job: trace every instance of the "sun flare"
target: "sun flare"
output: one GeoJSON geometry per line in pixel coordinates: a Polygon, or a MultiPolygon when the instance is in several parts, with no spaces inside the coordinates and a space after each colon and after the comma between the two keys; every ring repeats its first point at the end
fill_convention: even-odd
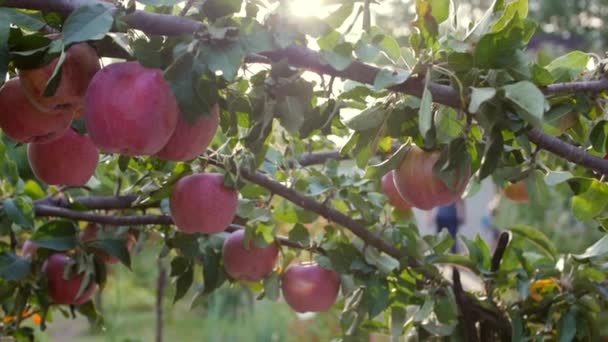
{"type": "Polygon", "coordinates": [[[291,0],[290,5],[290,10],[293,15],[300,17],[307,17],[311,16],[316,17],[322,17],[326,14],[323,10],[323,0],[291,0]]]}

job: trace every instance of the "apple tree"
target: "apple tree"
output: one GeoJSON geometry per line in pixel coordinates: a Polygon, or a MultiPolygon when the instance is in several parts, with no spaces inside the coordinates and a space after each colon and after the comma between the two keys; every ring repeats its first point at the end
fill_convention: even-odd
{"type": "Polygon", "coordinates": [[[297,312],[340,311],[341,341],[363,340],[373,332],[422,340],[494,341],[525,340],[596,341],[606,332],[600,324],[608,304],[607,235],[575,254],[564,254],[535,227],[518,225],[502,233],[494,250],[482,239],[461,237],[466,253],[450,253],[454,240],[448,233],[422,237],[412,216],[412,208],[428,210],[475,194],[486,177],[516,200],[550,204],[553,188],[570,194],[570,210],[577,219],[605,233],[608,226],[608,187],[603,180],[608,171],[608,122],[605,115],[608,84],[603,57],[577,50],[546,63],[537,63],[525,48],[540,23],[528,19],[528,0],[496,0],[474,26],[457,17],[458,0],[412,0],[416,14],[406,43],[398,40],[372,19],[380,5],[368,0],[332,1],[317,10],[327,13],[317,18],[292,16],[289,1],[189,0],[96,1],[92,0],[0,0],[0,197],[0,334],[26,341],[34,338],[31,326],[22,324],[32,315],[39,315],[43,330],[55,315],[85,315],[93,321],[103,321],[91,297],[106,284],[108,265],[120,262],[129,268],[133,246],[151,239],[164,246],[159,258],[170,260],[176,302],[186,295],[200,273],[203,281],[193,301],[236,282],[246,283],[265,300],[284,300],[297,312]],[[463,268],[479,278],[483,291],[467,290],[460,279],[463,268]],[[26,168],[11,150],[26,144],[26,168]]]}

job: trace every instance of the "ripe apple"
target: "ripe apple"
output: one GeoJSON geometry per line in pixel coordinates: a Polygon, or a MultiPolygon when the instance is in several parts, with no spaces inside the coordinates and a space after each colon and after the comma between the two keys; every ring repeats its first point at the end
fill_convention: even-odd
{"type": "Polygon", "coordinates": [[[20,79],[14,78],[5,83],[0,90],[0,127],[7,136],[19,143],[42,142],[49,141],[56,138],[68,129],[72,119],[72,115],[68,112],[44,113],[35,108],[28,100],[20,84],[20,79]]]}
{"type": "Polygon", "coordinates": [[[50,256],[44,264],[42,268],[48,279],[48,286],[49,296],[54,303],[68,305],[79,305],[89,300],[97,288],[97,284],[93,283],[78,297],[78,293],[84,279],[84,273],[77,274],[68,279],[64,279],[64,269],[71,262],[71,258],[62,253],[57,253],[50,256]]]}
{"type": "Polygon", "coordinates": [[[466,187],[470,176],[470,170],[469,168],[458,177],[455,184],[455,190],[450,189],[440,178],[433,173],[433,168],[440,156],[439,151],[429,152],[425,151],[416,146],[412,146],[407,152],[400,166],[396,171],[394,182],[397,189],[402,198],[413,206],[423,210],[429,210],[437,206],[446,205],[452,203],[460,198],[466,187]]]}
{"type": "Polygon", "coordinates": [[[173,161],[186,161],[194,159],[205,151],[211,142],[219,126],[219,105],[214,105],[210,114],[199,117],[195,123],[189,123],[180,115],[174,132],[167,144],[156,155],[161,159],[173,161]]]}
{"type": "Polygon", "coordinates": [[[523,181],[518,181],[508,185],[504,190],[505,196],[511,200],[518,202],[522,202],[524,203],[529,201],[529,198],[525,182],[523,181]]]}
{"type": "Polygon", "coordinates": [[[92,141],[98,148],[107,152],[133,156],[140,155],[153,155],[160,151],[167,143],[175,130],[179,115],[179,110],[176,100],[168,83],[165,79],[161,70],[146,68],[137,62],[123,62],[109,65],[98,72],[93,78],[88,88],[85,98],[85,122],[92,141]]]}
{"type": "Polygon", "coordinates": [[[310,264],[300,264],[289,267],[282,276],[281,285],[283,296],[290,307],[298,312],[323,312],[329,310],[336,302],[340,286],[340,279],[338,274],[334,271],[323,268],[317,264],[312,263],[310,264]]]}
{"type": "Polygon", "coordinates": [[[238,205],[238,192],[232,189],[224,186],[224,175],[213,173],[201,173],[183,177],[176,184],[170,198],[170,207],[171,215],[178,229],[188,234],[197,233],[211,234],[224,231],[234,218],[238,205]]]}
{"type": "Polygon", "coordinates": [[[22,251],[22,256],[27,256],[34,257],[35,254],[39,247],[37,244],[29,240],[26,240],[23,244],[21,251],[22,251]]]}
{"type": "Polygon", "coordinates": [[[390,204],[397,209],[402,210],[407,210],[411,209],[411,205],[408,204],[401,196],[395,186],[394,180],[395,170],[392,170],[383,176],[381,182],[382,189],[387,197],[390,204]]]}
{"type": "Polygon", "coordinates": [[[61,80],[53,96],[47,97],[43,95],[47,82],[51,77],[58,62],[59,58],[56,58],[46,65],[42,67],[33,69],[21,69],[17,71],[21,80],[21,85],[27,94],[30,101],[41,111],[46,112],[66,111],[72,113],[77,117],[83,111],[84,101],[84,97],[88,86],[95,73],[100,70],[99,58],[94,49],[86,43],[79,43],[71,46],[66,52],[61,74],[61,80]]]}
{"type": "MultiPolygon", "coordinates": [[[[89,223],[86,227],[81,234],[81,238],[83,242],[91,242],[98,239],[97,235],[99,230],[100,230],[99,226],[93,223],[89,223]]],[[[115,264],[120,261],[118,257],[111,255],[104,251],[100,249],[94,248],[95,252],[105,263],[110,264],[115,264]]],[[[130,233],[127,233],[126,238],[127,239],[126,244],[127,250],[130,252],[136,243],[136,236],[130,233]]],[[[114,227],[104,229],[115,229],[114,227]]]]}
{"type": "Polygon", "coordinates": [[[49,142],[29,144],[27,153],[29,162],[32,169],[37,178],[48,184],[53,185],[81,186],[87,183],[89,179],[94,175],[99,159],[99,154],[95,146],[86,135],[82,135],[69,128],[62,136],[49,142]]]}
{"type": "Polygon", "coordinates": [[[275,242],[263,248],[256,247],[252,240],[246,247],[245,242],[245,231],[242,229],[232,232],[225,240],[223,246],[223,257],[224,267],[227,273],[233,278],[237,280],[250,281],[254,282],[262,279],[272,272],[276,264],[279,250],[275,242]]]}

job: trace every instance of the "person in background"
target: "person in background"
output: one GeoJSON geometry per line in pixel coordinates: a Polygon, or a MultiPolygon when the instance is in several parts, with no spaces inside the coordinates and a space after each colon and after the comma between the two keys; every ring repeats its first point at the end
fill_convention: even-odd
{"type": "Polygon", "coordinates": [[[482,231],[486,231],[488,236],[491,239],[490,244],[493,251],[500,235],[500,230],[496,227],[494,222],[496,217],[501,197],[499,193],[488,203],[488,210],[481,218],[481,223],[482,231]]]}
{"type": "Polygon", "coordinates": [[[434,208],[431,212],[431,217],[434,217],[434,221],[437,233],[440,233],[443,228],[447,229],[454,239],[454,244],[451,250],[453,253],[457,253],[458,249],[457,236],[459,228],[465,221],[465,205],[464,200],[460,199],[451,204],[434,208]]]}

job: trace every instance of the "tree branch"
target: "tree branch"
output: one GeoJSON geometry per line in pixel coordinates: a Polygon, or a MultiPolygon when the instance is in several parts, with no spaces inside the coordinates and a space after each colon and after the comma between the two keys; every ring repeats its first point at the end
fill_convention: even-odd
{"type": "MultiPolygon", "coordinates": [[[[264,52],[259,54],[273,61],[287,59],[290,65],[319,73],[352,80],[366,84],[373,84],[376,75],[381,69],[354,60],[345,70],[337,70],[326,63],[318,53],[303,46],[293,46],[282,50],[264,52]]],[[[169,35],[190,34],[200,29],[204,24],[200,22],[177,16],[159,14],[136,10],[123,18],[131,28],[140,30],[152,35],[169,35]]],[[[591,155],[540,130],[533,129],[526,133],[531,141],[541,148],[551,152],[570,161],[603,174],[608,174],[608,161],[591,155]]],[[[58,12],[66,15],[78,7],[102,2],[95,0],[5,0],[2,6],[58,12]]],[[[597,92],[608,88],[608,80],[603,79],[596,81],[588,81],[556,84],[547,86],[543,89],[546,94],[558,94],[585,91],[597,92]]],[[[428,87],[432,94],[434,102],[459,109],[462,105],[458,93],[450,86],[432,83],[428,87]]],[[[414,75],[404,82],[388,89],[420,97],[424,89],[424,85],[420,78],[414,75]]],[[[245,62],[260,62],[259,56],[255,57],[245,58],[245,62]]]]}
{"type": "MultiPolygon", "coordinates": [[[[55,199],[44,202],[34,202],[35,215],[39,217],[58,217],[81,221],[120,226],[149,225],[173,225],[174,223],[171,217],[167,215],[126,215],[122,216],[108,215],[102,215],[94,213],[73,210],[62,206],[66,203],[59,200],[55,202],[57,206],[47,203],[53,203],[55,199]]],[[[88,209],[98,209],[111,210],[130,209],[137,196],[93,196],[89,197],[79,197],[79,203],[89,203],[88,209]]],[[[285,237],[277,236],[277,242],[281,245],[292,248],[306,250],[321,254],[325,254],[323,248],[314,245],[308,246],[292,241],[285,237]]],[[[231,224],[226,229],[227,232],[233,232],[240,229],[245,229],[245,226],[235,224],[231,224]]]]}
{"type": "Polygon", "coordinates": [[[568,82],[552,84],[540,89],[547,95],[568,94],[580,92],[587,92],[596,93],[604,91],[608,89],[608,78],[603,78],[598,80],[582,81],[572,82],[568,82]]]}
{"type": "MultiPolygon", "coordinates": [[[[263,175],[259,172],[251,173],[245,170],[241,170],[241,174],[243,178],[251,182],[259,185],[307,210],[314,212],[325,218],[342,226],[349,230],[368,244],[382,251],[395,258],[400,260],[409,256],[406,252],[395,247],[372,232],[364,225],[354,220],[348,216],[315,200],[283,185],[263,175]]],[[[411,266],[416,266],[418,262],[410,258],[411,266]]]]}

